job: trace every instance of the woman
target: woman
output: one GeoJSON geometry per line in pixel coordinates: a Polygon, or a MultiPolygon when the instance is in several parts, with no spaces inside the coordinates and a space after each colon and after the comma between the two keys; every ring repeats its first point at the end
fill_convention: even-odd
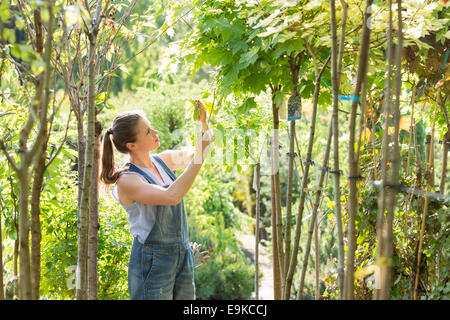
{"type": "Polygon", "coordinates": [[[183,198],[191,187],[208,153],[212,137],[206,122],[206,112],[200,102],[196,102],[200,110],[199,120],[202,125],[202,132],[197,139],[195,153],[184,151],[169,150],[156,155],[150,155],[151,151],[156,150],[160,145],[157,131],[153,129],[143,113],[138,111],[127,112],[120,114],[114,119],[113,124],[106,132],[103,143],[101,179],[106,185],[116,183],[112,194],[126,211],[130,225],[130,233],[134,236],[128,268],[128,285],[131,299],[195,299],[194,272],[194,255],[190,244],[183,198]],[[114,167],[113,143],[118,152],[129,154],[129,162],[124,169],[116,171],[114,167]],[[177,179],[172,171],[188,166],[177,179]]]}

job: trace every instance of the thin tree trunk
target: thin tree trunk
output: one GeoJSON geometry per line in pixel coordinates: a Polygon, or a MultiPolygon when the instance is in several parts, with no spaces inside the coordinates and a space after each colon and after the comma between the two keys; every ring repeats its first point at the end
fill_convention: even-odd
{"type": "Polygon", "coordinates": [[[4,294],[4,290],[3,271],[3,252],[2,250],[3,246],[2,235],[2,231],[1,214],[0,217],[0,300],[4,300],[5,299],[4,294]]]}
{"type": "Polygon", "coordinates": [[[377,149],[376,146],[375,130],[375,126],[374,121],[371,121],[371,138],[373,157],[373,180],[378,180],[378,172],[377,168],[378,162],[378,158],[376,154],[377,149]]]}
{"type": "Polygon", "coordinates": [[[91,186],[90,222],[89,233],[88,258],[88,300],[98,300],[98,286],[97,265],[98,243],[98,232],[100,227],[99,223],[98,206],[99,208],[98,195],[98,181],[99,167],[100,139],[102,130],[102,126],[100,122],[96,122],[96,132],[94,162],[92,177],[93,182],[91,186]]]}
{"type": "MultiPolygon", "coordinates": [[[[289,157],[288,180],[287,184],[286,205],[286,220],[285,243],[285,258],[284,262],[285,268],[285,279],[287,276],[287,267],[289,264],[289,260],[291,252],[291,231],[292,209],[292,201],[293,179],[294,153],[295,141],[295,120],[290,121],[289,141],[289,157]]],[[[286,299],[286,295],[284,295],[284,299],[286,299]]],[[[285,290],[286,292],[286,285],[285,290]]]]}
{"type": "MultiPolygon", "coordinates": [[[[293,177],[293,172],[295,152],[294,153],[296,135],[295,128],[296,120],[290,120],[290,129],[288,133],[289,137],[289,151],[288,178],[286,198],[286,218],[285,241],[284,265],[283,286],[283,298],[288,300],[286,293],[286,279],[288,275],[288,269],[291,252],[291,235],[292,213],[292,199],[293,177]]],[[[300,53],[296,56],[291,56],[289,62],[291,75],[292,94],[290,100],[294,97],[300,99],[297,88],[299,77],[299,72],[302,59],[304,53],[300,53]]]]}
{"type": "MultiPolygon", "coordinates": [[[[272,152],[271,154],[272,180],[273,196],[274,196],[272,209],[273,213],[272,223],[273,221],[272,229],[273,233],[272,236],[274,244],[273,245],[276,257],[276,261],[278,262],[277,269],[278,270],[277,281],[279,284],[275,287],[278,292],[273,296],[275,300],[281,299],[284,287],[283,248],[281,229],[281,208],[280,201],[281,203],[279,172],[279,115],[278,108],[275,103],[274,96],[278,89],[274,89],[272,92],[272,102],[273,124],[273,134],[271,148],[272,152]]],[[[275,258],[274,263],[275,265],[275,258]]],[[[275,275],[274,280],[275,282],[275,275]]]]}
{"type": "Polygon", "coordinates": [[[19,286],[19,299],[24,300],[29,300],[32,298],[31,283],[30,246],[29,248],[29,212],[28,203],[30,180],[28,170],[26,167],[22,172],[18,173],[19,187],[19,198],[18,202],[19,206],[19,273],[20,277],[19,286]]]}
{"type": "MultiPolygon", "coordinates": [[[[81,204],[82,191],[84,175],[85,160],[86,148],[86,140],[84,136],[83,116],[78,116],[76,112],[77,118],[77,126],[78,140],[77,144],[78,152],[78,164],[77,162],[78,170],[78,203],[81,204]]],[[[78,209],[78,217],[80,214],[80,206],[78,209]]]]}
{"type": "Polygon", "coordinates": [[[293,250],[291,254],[289,268],[287,265],[288,271],[285,281],[286,281],[284,299],[288,300],[290,296],[290,292],[295,269],[297,264],[297,258],[301,233],[301,228],[304,208],[306,195],[306,190],[308,182],[308,177],[312,154],[312,149],[314,140],[317,110],[318,100],[320,89],[320,80],[325,69],[329,61],[331,56],[329,56],[324,64],[315,81],[315,86],[313,102],[313,107],[308,146],[304,171],[300,192],[300,197],[298,213],[296,221],[296,227],[293,250]]]}
{"type": "MultiPolygon", "coordinates": [[[[343,226],[341,210],[340,172],[339,153],[339,129],[338,110],[333,108],[333,117],[334,115],[333,130],[334,143],[333,147],[334,165],[333,171],[335,172],[334,181],[334,188],[335,192],[334,194],[337,225],[338,253],[338,284],[340,292],[340,298],[342,299],[344,295],[344,274],[345,258],[344,245],[343,226]]],[[[341,80],[343,56],[345,43],[345,39],[348,5],[345,1],[341,1],[343,10],[342,17],[342,24],[339,44],[338,65],[337,71],[338,77],[337,81],[338,89],[341,80]]],[[[338,107],[336,103],[336,108],[338,107]]]]}
{"type": "MultiPolygon", "coordinates": [[[[392,36],[392,1],[389,0],[388,7],[389,5],[389,24],[387,32],[387,45],[386,54],[387,72],[385,88],[384,113],[384,120],[385,122],[383,130],[383,135],[381,157],[382,157],[381,164],[381,180],[383,184],[387,181],[387,164],[389,160],[389,136],[388,131],[391,112],[391,75],[392,73],[391,66],[392,36]]],[[[378,251],[377,256],[382,257],[385,251],[383,247],[385,243],[383,234],[385,226],[384,219],[386,203],[386,188],[382,184],[378,204],[377,231],[378,245],[378,251]]],[[[374,298],[376,299],[380,297],[381,283],[376,285],[377,287],[374,291],[374,298]]],[[[379,280],[382,277],[380,273],[379,280]]]]}
{"type": "Polygon", "coordinates": [[[259,234],[260,228],[259,230],[260,210],[260,163],[258,162],[255,167],[255,172],[254,176],[255,176],[256,199],[256,203],[255,226],[255,299],[259,301],[259,242],[260,242],[259,238],[259,234]]]}
{"type": "Polygon", "coordinates": [[[87,125],[87,133],[84,171],[83,175],[82,192],[80,207],[80,214],[78,224],[78,251],[77,274],[77,285],[77,300],[83,300],[87,299],[87,271],[88,249],[89,222],[90,208],[92,175],[94,162],[95,136],[94,128],[95,124],[95,80],[94,65],[93,61],[95,52],[95,42],[90,42],[89,53],[89,99],[87,111],[88,116],[87,125]],[[92,94],[94,97],[94,102],[91,98],[92,94]]]}
{"type": "Polygon", "coordinates": [[[320,298],[320,258],[319,237],[319,220],[316,220],[314,234],[315,257],[315,300],[319,300],[320,298]]]}
{"type": "MultiPolygon", "coordinates": [[[[43,174],[45,170],[45,158],[46,142],[42,145],[42,150],[38,151],[39,155],[36,163],[31,194],[31,286],[32,284],[31,293],[31,299],[35,300],[39,299],[40,267],[40,243],[41,239],[40,222],[40,194],[43,181],[43,174]]],[[[43,55],[43,30],[40,9],[37,9],[33,11],[36,35],[36,51],[41,55],[43,55]]]]}
{"type": "MultiPolygon", "coordinates": [[[[351,107],[349,131],[349,145],[348,149],[349,175],[349,192],[348,209],[349,213],[348,224],[348,240],[347,265],[344,286],[344,299],[354,299],[354,283],[356,239],[355,232],[355,222],[358,209],[358,191],[357,182],[359,179],[359,169],[358,160],[355,154],[355,141],[356,113],[359,99],[353,99],[351,107]]],[[[367,71],[370,40],[370,29],[368,25],[368,21],[371,15],[371,10],[372,0],[367,0],[366,5],[358,61],[358,67],[356,83],[353,95],[355,97],[360,97],[361,88],[367,71]]]]}
{"type": "Polygon", "coordinates": [[[18,228],[19,228],[17,220],[17,204],[16,200],[17,200],[16,196],[14,192],[13,181],[12,176],[8,179],[10,180],[11,194],[13,200],[14,218],[14,226],[16,230],[16,238],[14,242],[13,257],[13,298],[14,300],[18,299],[19,295],[18,270],[18,259],[19,243],[18,232],[19,232],[18,228]]]}
{"type": "Polygon", "coordinates": [[[447,131],[444,135],[442,143],[443,143],[442,167],[441,179],[440,184],[440,192],[441,194],[445,194],[445,189],[447,174],[448,159],[448,155],[450,140],[450,124],[449,113],[447,109],[448,107],[445,103],[447,99],[442,99],[441,104],[440,104],[446,123],[447,127],[447,131]]]}
{"type": "MultiPolygon", "coordinates": [[[[278,253],[278,247],[277,249],[278,244],[277,240],[276,223],[276,207],[275,200],[276,202],[275,196],[274,175],[271,175],[272,203],[272,217],[271,221],[272,225],[272,245],[273,267],[273,274],[274,296],[274,300],[280,300],[281,296],[281,279],[279,262],[278,253]]],[[[273,148],[273,139],[272,144],[271,149],[273,148]]],[[[272,155],[273,150],[271,150],[272,155]]]]}
{"type": "MultiPolygon", "coordinates": [[[[283,245],[283,236],[282,229],[283,231],[282,220],[281,193],[280,181],[279,164],[279,159],[278,159],[276,160],[278,171],[275,175],[276,198],[277,212],[277,239],[278,243],[277,245],[279,258],[280,270],[281,291],[280,300],[284,296],[285,288],[285,264],[284,266],[285,255],[283,245]]],[[[278,137],[279,129],[277,129],[276,137],[277,145],[278,147],[279,135],[278,137]]],[[[275,157],[279,158],[279,149],[277,147],[275,157]]]]}
{"type": "MultiPolygon", "coordinates": [[[[406,248],[408,241],[408,236],[407,232],[409,223],[408,218],[411,212],[411,206],[413,197],[412,193],[407,196],[406,202],[405,200],[406,206],[405,211],[403,215],[404,217],[404,245],[406,248]]],[[[416,154],[417,147],[415,129],[414,106],[412,103],[411,125],[410,130],[410,143],[413,143],[413,146],[408,148],[414,148],[416,154]]],[[[418,189],[419,180],[416,176],[416,181],[413,188],[418,189]]],[[[420,168],[419,164],[417,162],[417,156],[415,156],[416,162],[417,172],[419,172],[420,168]]],[[[409,150],[408,157],[408,167],[412,166],[411,165],[410,154],[409,150]]],[[[411,170],[410,167],[407,171],[407,175],[410,175],[411,170]]],[[[415,96],[415,86],[413,89],[413,96],[415,96]]]]}
{"type": "MultiPolygon", "coordinates": [[[[392,261],[393,247],[393,222],[396,196],[398,192],[399,166],[400,164],[399,141],[400,98],[401,94],[401,61],[403,48],[402,33],[401,8],[401,1],[397,0],[398,15],[397,36],[396,59],[395,90],[395,94],[396,98],[393,110],[394,134],[393,141],[393,150],[391,160],[391,170],[390,179],[383,180],[382,188],[386,187],[385,183],[387,182],[388,186],[392,186],[392,190],[386,191],[387,198],[386,203],[386,221],[383,225],[380,235],[379,242],[383,242],[381,254],[378,260],[378,264],[380,275],[380,290],[376,290],[376,298],[385,300],[390,298],[392,261]]],[[[388,135],[388,132],[383,133],[388,135]]]]}
{"type": "MultiPolygon", "coordinates": [[[[423,210],[421,225],[420,231],[418,248],[417,255],[417,261],[415,277],[413,297],[414,300],[417,300],[418,296],[418,286],[420,273],[420,269],[422,254],[422,250],[424,233],[425,229],[426,217],[428,212],[429,198],[428,193],[431,185],[427,183],[425,192],[426,191],[423,210]]],[[[432,158],[431,154],[433,153],[434,147],[434,140],[435,128],[437,105],[439,104],[440,90],[439,88],[437,91],[437,100],[435,104],[433,116],[431,138],[429,151],[427,157],[428,160],[432,158]]],[[[432,162],[427,161],[427,171],[431,171],[432,162]]]]}
{"type": "MultiPolygon", "coordinates": [[[[302,297],[307,267],[309,259],[313,233],[315,228],[316,220],[321,198],[323,186],[326,170],[321,170],[320,176],[315,196],[314,205],[312,209],[312,215],[310,221],[307,240],[300,279],[299,289],[297,295],[297,299],[301,299],[302,297]]],[[[331,141],[333,137],[333,132],[331,124],[329,130],[323,163],[323,168],[326,168],[328,165],[331,146],[331,141]]]]}
{"type": "Polygon", "coordinates": [[[435,139],[431,135],[427,135],[426,138],[426,149],[427,163],[429,163],[429,168],[426,173],[426,177],[427,183],[429,186],[434,187],[435,182],[434,161],[434,150],[431,148],[434,147],[434,143],[432,147],[431,140],[435,139]]]}
{"type": "MultiPolygon", "coordinates": [[[[19,298],[19,280],[18,273],[19,245],[19,241],[18,236],[17,238],[14,242],[13,262],[13,272],[14,294],[13,299],[15,300],[19,298]]],[[[18,233],[18,224],[17,226],[17,235],[18,233]]]]}
{"type": "Polygon", "coordinates": [[[45,156],[46,142],[44,145],[44,149],[40,155],[35,169],[33,181],[31,200],[31,262],[32,284],[32,300],[39,300],[40,282],[41,260],[41,235],[40,212],[40,199],[43,183],[44,173],[46,168],[45,163],[46,158],[45,156]]]}
{"type": "Polygon", "coordinates": [[[338,282],[340,298],[342,299],[344,294],[344,252],[343,231],[341,211],[341,204],[340,175],[339,152],[339,139],[338,98],[341,75],[342,61],[344,44],[348,5],[345,1],[341,1],[343,9],[342,16],[342,26],[339,45],[339,54],[337,51],[337,24],[336,17],[335,0],[330,0],[331,32],[332,45],[331,56],[331,67],[333,94],[333,111],[332,115],[333,137],[333,154],[334,166],[333,170],[334,176],[334,191],[335,211],[337,223],[338,253],[338,282]]]}
{"type": "Polygon", "coordinates": [[[78,224],[78,250],[77,273],[77,285],[76,296],[77,300],[84,300],[88,298],[88,273],[88,245],[89,227],[90,207],[92,198],[90,193],[91,189],[93,168],[94,166],[95,140],[96,105],[95,100],[97,91],[96,86],[96,74],[95,62],[97,43],[98,26],[100,22],[100,13],[102,1],[98,0],[96,6],[96,10],[91,23],[91,27],[89,33],[87,34],[89,46],[88,53],[88,92],[87,115],[87,132],[85,160],[80,208],[80,212],[78,224]]]}
{"type": "Polygon", "coordinates": [[[440,192],[441,194],[445,194],[446,179],[447,175],[448,159],[448,155],[450,140],[450,127],[447,127],[447,131],[443,139],[443,146],[442,165],[442,169],[440,185],[440,192]]]}
{"type": "Polygon", "coordinates": [[[30,184],[30,178],[29,167],[33,160],[33,155],[27,146],[30,132],[34,121],[31,114],[36,114],[39,110],[39,104],[42,100],[43,89],[43,82],[42,75],[38,80],[36,86],[35,99],[35,103],[29,113],[27,121],[21,131],[19,137],[19,147],[21,151],[19,154],[20,162],[20,167],[13,165],[17,175],[19,187],[18,204],[19,209],[18,218],[18,238],[19,244],[18,248],[19,264],[19,278],[18,299],[28,300],[32,299],[30,254],[29,239],[29,206],[30,184]]]}

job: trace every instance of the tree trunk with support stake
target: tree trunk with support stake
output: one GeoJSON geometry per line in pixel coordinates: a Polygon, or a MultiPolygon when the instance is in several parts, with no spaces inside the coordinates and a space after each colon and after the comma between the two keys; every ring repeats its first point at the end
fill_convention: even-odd
{"type": "MultiPolygon", "coordinates": [[[[392,111],[394,125],[393,148],[391,155],[391,172],[388,178],[385,171],[384,173],[382,184],[382,189],[390,188],[384,191],[384,198],[386,198],[386,203],[379,212],[382,223],[379,232],[379,240],[380,248],[378,255],[377,263],[379,270],[380,287],[375,289],[375,298],[384,300],[389,299],[390,295],[391,283],[392,258],[393,252],[393,224],[396,196],[399,190],[398,182],[399,178],[400,153],[399,148],[399,131],[400,109],[401,85],[401,62],[403,47],[402,32],[401,9],[401,1],[397,1],[398,14],[397,35],[397,42],[395,60],[396,67],[395,78],[395,95],[396,97],[394,107],[392,111]],[[387,210],[385,220],[384,217],[384,209],[387,210]]],[[[389,122],[389,113],[385,121],[389,122]]],[[[388,130],[383,133],[388,136],[388,130]]],[[[387,165],[383,170],[387,171],[387,165]]],[[[390,14],[390,21],[392,18],[392,14],[390,14]]],[[[387,145],[385,150],[389,150],[387,145]]]]}
{"type": "Polygon", "coordinates": [[[44,173],[46,168],[45,165],[45,151],[47,143],[45,143],[42,153],[39,157],[36,167],[34,175],[31,199],[31,261],[32,283],[32,300],[39,300],[40,283],[41,261],[41,240],[42,234],[41,234],[40,211],[40,197],[43,184],[44,173]]]}
{"type": "Polygon", "coordinates": [[[102,126],[100,122],[96,121],[95,128],[95,139],[94,162],[92,177],[93,182],[91,186],[90,220],[89,221],[90,225],[89,229],[88,252],[88,300],[98,300],[98,269],[97,265],[98,245],[98,232],[100,227],[99,222],[99,218],[98,185],[99,165],[100,149],[100,139],[102,130],[102,126]]]}
{"type": "Polygon", "coordinates": [[[342,299],[344,294],[344,248],[343,231],[341,211],[340,169],[339,158],[339,132],[338,105],[339,83],[340,85],[342,63],[345,35],[347,12],[348,5],[345,1],[341,1],[343,9],[342,16],[342,26],[339,44],[339,53],[337,47],[337,26],[336,15],[335,0],[330,0],[331,39],[332,43],[331,56],[331,67],[333,95],[333,111],[332,115],[333,139],[333,155],[334,165],[333,169],[334,177],[334,192],[335,212],[337,224],[338,252],[338,282],[340,298],[342,299]]]}
{"type": "MultiPolygon", "coordinates": [[[[421,264],[423,240],[424,236],[425,229],[426,217],[428,213],[429,197],[428,192],[431,186],[427,183],[425,192],[426,191],[423,209],[419,239],[417,254],[417,260],[414,285],[413,298],[416,301],[418,297],[418,287],[420,275],[420,268],[421,264]]],[[[432,153],[434,149],[434,140],[436,117],[437,105],[439,104],[440,90],[438,88],[437,95],[437,100],[435,104],[433,116],[430,144],[427,155],[427,171],[430,172],[432,164],[429,160],[432,158],[431,152],[432,153]]]]}
{"type": "Polygon", "coordinates": [[[355,152],[355,138],[356,114],[361,91],[362,84],[366,75],[368,64],[368,59],[370,40],[370,30],[368,23],[371,16],[371,12],[372,0],[368,0],[366,3],[360,47],[358,59],[358,68],[355,88],[354,90],[350,116],[348,156],[349,170],[349,192],[348,209],[349,213],[348,226],[348,240],[347,263],[344,286],[344,298],[348,300],[354,298],[354,268],[356,246],[355,225],[356,216],[358,211],[358,193],[357,182],[360,176],[359,169],[359,162],[355,152]]]}
{"type": "Polygon", "coordinates": [[[440,98],[441,103],[440,104],[446,123],[447,129],[446,133],[444,135],[442,143],[443,143],[442,167],[440,186],[440,192],[441,194],[445,194],[445,188],[447,175],[448,157],[448,153],[450,145],[450,122],[449,113],[447,109],[448,107],[445,103],[447,99],[448,98],[444,99],[440,98]]]}
{"type": "MultiPolygon", "coordinates": [[[[308,231],[308,235],[302,267],[298,292],[297,297],[300,300],[302,297],[304,284],[311,246],[313,233],[314,231],[321,198],[323,185],[326,172],[326,170],[321,170],[319,181],[316,192],[314,202],[314,206],[313,208],[308,231]]],[[[332,126],[330,124],[329,130],[323,163],[323,168],[327,168],[328,166],[329,157],[331,145],[331,141],[333,136],[332,126]]]]}
{"type": "Polygon", "coordinates": [[[284,269],[283,264],[284,260],[283,255],[282,229],[281,216],[281,201],[279,173],[279,112],[274,100],[275,94],[281,89],[280,85],[276,87],[272,87],[272,103],[273,125],[273,134],[271,144],[271,168],[272,201],[272,230],[274,266],[274,299],[277,300],[281,299],[284,285],[284,269]]]}
{"type": "MultiPolygon", "coordinates": [[[[393,48],[392,31],[392,1],[389,0],[389,25],[387,31],[387,35],[386,64],[387,73],[385,87],[384,114],[385,123],[383,129],[383,135],[381,157],[381,180],[383,184],[387,179],[387,171],[388,173],[387,165],[389,158],[389,145],[390,141],[388,133],[390,114],[391,116],[391,77],[392,73],[391,66],[391,52],[393,48]]],[[[384,250],[383,246],[385,243],[382,238],[383,238],[382,232],[385,227],[384,221],[384,214],[386,206],[386,189],[382,184],[378,201],[377,231],[378,245],[378,255],[380,258],[384,254],[384,250]]],[[[381,284],[379,283],[375,289],[374,298],[377,299],[380,295],[381,284]]],[[[377,277],[380,279],[381,275],[377,277]]]]}
{"type": "Polygon", "coordinates": [[[0,216],[0,300],[4,300],[5,298],[4,293],[4,289],[3,270],[3,250],[2,231],[1,214],[0,216]]]}
{"type": "Polygon", "coordinates": [[[254,187],[256,191],[256,207],[255,212],[256,210],[255,217],[255,299],[259,301],[259,241],[260,243],[259,234],[260,230],[259,226],[260,216],[260,164],[259,162],[255,165],[254,178],[254,187]]]}
{"type": "Polygon", "coordinates": [[[449,126],[445,135],[444,134],[443,145],[442,166],[441,178],[440,185],[440,192],[441,194],[445,194],[445,190],[447,174],[448,160],[448,155],[450,140],[450,128],[449,126]]]}
{"type": "Polygon", "coordinates": [[[77,273],[77,287],[76,294],[77,300],[84,300],[88,298],[88,247],[89,227],[90,209],[92,197],[91,193],[92,177],[95,155],[95,142],[96,104],[95,100],[97,91],[95,78],[97,74],[95,66],[95,62],[97,43],[98,28],[100,21],[100,13],[102,1],[98,0],[94,17],[92,21],[91,27],[87,35],[89,41],[88,62],[88,93],[87,116],[87,132],[85,160],[80,208],[78,226],[78,250],[77,273]]]}
{"type": "MultiPolygon", "coordinates": [[[[296,129],[295,131],[296,120],[290,120],[289,143],[288,177],[286,199],[286,222],[285,237],[284,276],[283,282],[284,288],[283,299],[289,299],[286,295],[286,280],[288,273],[289,260],[291,255],[291,236],[292,214],[292,199],[293,177],[293,171],[295,156],[295,145],[296,129]]],[[[303,54],[301,53],[294,57],[291,56],[289,60],[291,75],[292,94],[289,100],[288,107],[291,107],[288,117],[295,111],[300,115],[301,109],[301,99],[297,88],[299,77],[299,72],[303,54]]]]}
{"type": "MultiPolygon", "coordinates": [[[[286,280],[288,270],[287,266],[289,265],[289,259],[291,255],[291,236],[292,214],[292,200],[293,178],[293,169],[295,157],[294,146],[295,148],[295,137],[296,133],[295,128],[295,120],[290,121],[289,139],[289,162],[287,187],[286,202],[286,223],[285,246],[285,261],[284,263],[286,271],[285,278],[286,280]]],[[[286,294],[283,298],[286,299],[286,294]]]]}

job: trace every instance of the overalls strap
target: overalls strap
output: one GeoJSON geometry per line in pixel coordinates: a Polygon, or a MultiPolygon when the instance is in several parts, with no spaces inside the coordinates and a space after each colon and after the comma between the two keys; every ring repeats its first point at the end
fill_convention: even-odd
{"type": "Polygon", "coordinates": [[[169,176],[175,181],[177,178],[174,173],[166,164],[158,155],[153,155],[152,157],[161,165],[169,176]]]}

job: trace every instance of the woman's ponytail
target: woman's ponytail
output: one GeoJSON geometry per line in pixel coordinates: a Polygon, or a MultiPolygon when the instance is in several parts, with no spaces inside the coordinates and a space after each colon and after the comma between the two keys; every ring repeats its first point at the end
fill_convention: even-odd
{"type": "Polygon", "coordinates": [[[113,132],[112,128],[109,128],[106,132],[103,139],[102,167],[100,178],[103,183],[107,184],[112,184],[116,182],[120,173],[115,172],[115,165],[114,158],[113,145],[111,140],[111,136],[113,132]]]}

